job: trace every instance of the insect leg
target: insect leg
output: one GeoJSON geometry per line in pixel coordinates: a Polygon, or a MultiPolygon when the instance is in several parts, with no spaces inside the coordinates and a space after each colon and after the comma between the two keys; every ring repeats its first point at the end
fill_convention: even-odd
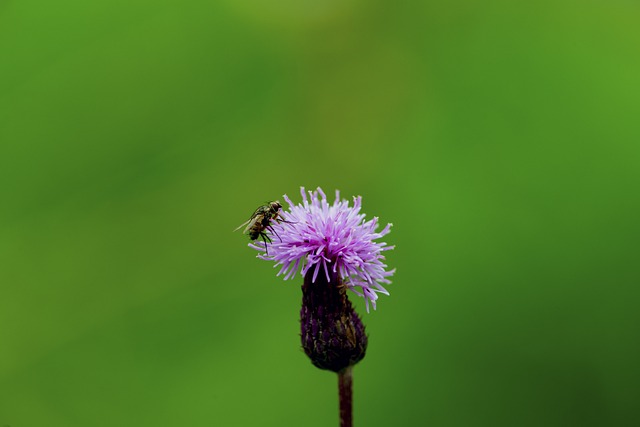
{"type": "Polygon", "coordinates": [[[295,224],[295,222],[293,222],[285,220],[279,213],[275,215],[273,219],[280,223],[281,222],[283,222],[289,224],[295,224]]]}
{"type": "Polygon", "coordinates": [[[262,232],[260,234],[265,245],[265,250],[267,257],[268,255],[268,246],[267,241],[268,239],[269,243],[272,243],[271,239],[269,237],[266,233],[262,232]]]}
{"type": "Polygon", "coordinates": [[[280,237],[273,227],[269,226],[267,228],[273,233],[277,236],[280,241],[281,243],[282,241],[280,237]]]}

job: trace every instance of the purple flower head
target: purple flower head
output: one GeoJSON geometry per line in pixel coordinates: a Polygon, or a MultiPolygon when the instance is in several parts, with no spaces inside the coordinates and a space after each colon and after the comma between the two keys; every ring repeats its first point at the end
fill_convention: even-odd
{"type": "MultiPolygon", "coordinates": [[[[295,277],[299,270],[303,276],[312,269],[312,284],[319,274],[325,274],[328,283],[337,278],[356,294],[364,298],[368,312],[370,302],[376,308],[377,293],[390,294],[382,285],[390,283],[388,279],[396,270],[387,271],[383,251],[395,248],[384,243],[374,241],[389,233],[392,224],[388,224],[381,232],[375,232],[378,225],[378,217],[365,222],[365,215],[360,213],[361,205],[361,196],[355,197],[352,208],[347,200],[341,200],[338,190],[333,204],[329,205],[325,194],[321,188],[309,193],[309,199],[301,186],[302,204],[295,205],[285,194],[284,199],[289,205],[289,210],[281,212],[281,221],[272,220],[270,229],[273,242],[269,244],[268,255],[262,253],[259,258],[273,261],[282,267],[277,275],[284,275],[285,280],[295,277]]],[[[266,245],[262,242],[249,244],[256,250],[265,251],[266,245]]]]}

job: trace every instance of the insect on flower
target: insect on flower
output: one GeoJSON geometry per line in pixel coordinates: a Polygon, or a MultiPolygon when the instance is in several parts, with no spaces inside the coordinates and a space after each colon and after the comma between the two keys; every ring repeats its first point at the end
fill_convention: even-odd
{"type": "MultiPolygon", "coordinates": [[[[271,254],[261,255],[257,258],[274,262],[281,267],[278,275],[284,275],[284,280],[292,278],[299,272],[306,278],[310,272],[310,282],[315,283],[319,276],[324,276],[327,283],[331,282],[346,287],[358,296],[363,297],[368,311],[370,304],[375,310],[378,294],[388,295],[385,285],[391,283],[389,279],[394,273],[395,269],[389,270],[385,262],[385,252],[394,248],[379,240],[390,232],[392,224],[388,223],[382,230],[378,231],[379,221],[376,216],[367,221],[361,210],[362,200],[360,196],[354,198],[352,207],[336,190],[335,201],[330,203],[321,188],[308,192],[301,188],[302,203],[295,204],[285,194],[284,199],[289,205],[289,209],[280,213],[287,221],[278,220],[271,223],[269,230],[278,237],[279,241],[271,245],[271,254]]],[[[262,245],[250,244],[249,246],[258,251],[266,251],[262,245]]]]}
{"type": "Polygon", "coordinates": [[[259,206],[247,221],[237,227],[234,231],[236,231],[246,225],[243,233],[248,234],[251,240],[257,240],[260,236],[265,244],[265,251],[267,251],[267,240],[270,244],[272,242],[269,236],[267,235],[266,230],[270,231],[277,235],[271,225],[271,221],[286,222],[280,215],[279,213],[282,206],[279,201],[273,201],[263,205],[259,206]]]}

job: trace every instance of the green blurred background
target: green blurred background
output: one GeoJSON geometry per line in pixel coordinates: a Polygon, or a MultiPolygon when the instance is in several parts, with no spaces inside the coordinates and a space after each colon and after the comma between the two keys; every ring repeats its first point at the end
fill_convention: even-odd
{"type": "Polygon", "coordinates": [[[283,283],[269,263],[255,259],[246,237],[232,232],[261,202],[287,195],[299,201],[299,185],[363,196],[365,213],[395,225],[387,241],[398,246],[387,258],[396,271],[390,297],[381,297],[377,311],[367,314],[358,300],[371,339],[367,357],[355,370],[355,419],[358,426],[633,426],[640,424],[640,312],[638,246],[640,239],[640,5],[636,1],[444,2],[241,0],[176,2],[163,0],[63,1],[0,0],[0,425],[13,427],[188,426],[337,426],[336,376],[313,368],[299,347],[300,279],[283,283]]]}

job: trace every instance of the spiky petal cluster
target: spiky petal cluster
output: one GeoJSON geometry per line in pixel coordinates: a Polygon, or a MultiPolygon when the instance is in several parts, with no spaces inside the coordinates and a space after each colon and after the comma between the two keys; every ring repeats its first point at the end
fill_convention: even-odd
{"type": "MultiPolygon", "coordinates": [[[[355,293],[365,299],[368,312],[370,302],[375,310],[378,293],[389,294],[382,284],[391,283],[388,279],[396,270],[387,271],[383,252],[394,248],[385,243],[374,241],[389,233],[392,224],[388,224],[381,232],[375,232],[378,225],[378,217],[365,222],[365,215],[360,213],[361,205],[361,196],[355,197],[351,207],[347,200],[341,199],[338,190],[334,202],[330,205],[324,192],[320,188],[307,194],[301,186],[302,203],[295,205],[285,194],[284,198],[289,205],[289,210],[281,213],[283,221],[272,221],[271,227],[273,243],[269,243],[268,254],[259,255],[260,259],[271,260],[281,267],[278,275],[284,275],[285,280],[292,278],[299,272],[305,277],[308,271],[312,271],[312,284],[316,281],[318,275],[323,273],[328,283],[336,274],[342,283],[355,293]]],[[[250,244],[256,250],[265,251],[265,242],[250,244]]]]}

